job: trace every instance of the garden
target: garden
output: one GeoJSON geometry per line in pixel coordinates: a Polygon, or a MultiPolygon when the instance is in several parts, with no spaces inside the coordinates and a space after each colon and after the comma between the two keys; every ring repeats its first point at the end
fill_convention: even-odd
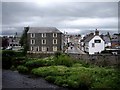
{"type": "Polygon", "coordinates": [[[55,55],[53,56],[48,57],[44,58],[28,58],[23,55],[19,52],[8,51],[4,51],[3,53],[2,51],[2,59],[3,69],[19,70],[18,71],[19,73],[26,74],[31,74],[37,77],[41,77],[45,78],[48,82],[53,83],[59,86],[67,88],[76,89],[81,89],[100,88],[106,88],[111,89],[109,88],[119,89],[120,81],[120,73],[118,69],[117,68],[109,67],[105,67],[93,65],[85,62],[81,60],[76,60],[72,58],[68,55],[59,53],[55,53],[55,55]]]}

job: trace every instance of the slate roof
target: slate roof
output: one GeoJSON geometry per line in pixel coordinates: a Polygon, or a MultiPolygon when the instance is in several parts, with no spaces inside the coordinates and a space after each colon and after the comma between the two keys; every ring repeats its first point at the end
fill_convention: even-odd
{"type": "Polygon", "coordinates": [[[103,36],[103,40],[106,42],[111,42],[110,38],[107,36],[103,36]]]}
{"type": "MultiPolygon", "coordinates": [[[[88,42],[97,35],[90,35],[92,36],[87,36],[85,40],[84,39],[84,43],[87,42],[88,42]]],[[[98,35],[103,41],[104,41],[104,39],[100,37],[102,36],[98,35]]]]}
{"type": "Polygon", "coordinates": [[[88,42],[96,35],[91,35],[93,36],[88,36],[84,41],[84,42],[88,42]]]}
{"type": "Polygon", "coordinates": [[[60,31],[55,27],[30,27],[28,33],[63,33],[60,31]]]}

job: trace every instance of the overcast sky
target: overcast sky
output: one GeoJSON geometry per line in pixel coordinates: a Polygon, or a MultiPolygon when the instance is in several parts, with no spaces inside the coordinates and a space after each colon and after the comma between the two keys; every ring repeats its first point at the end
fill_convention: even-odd
{"type": "Polygon", "coordinates": [[[23,27],[27,26],[34,27],[55,27],[62,31],[62,32],[65,31],[70,33],[74,33],[85,34],[95,30],[97,28],[102,33],[107,33],[108,31],[112,33],[115,32],[115,33],[118,32],[118,3],[116,2],[42,2],[36,1],[38,2],[2,2],[2,32],[4,35],[13,34],[16,32],[20,33],[23,31],[23,27]]]}

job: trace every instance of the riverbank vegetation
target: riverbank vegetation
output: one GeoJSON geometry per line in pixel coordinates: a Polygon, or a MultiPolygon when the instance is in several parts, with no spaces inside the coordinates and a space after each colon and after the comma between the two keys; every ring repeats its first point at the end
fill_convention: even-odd
{"type": "Polygon", "coordinates": [[[7,67],[7,69],[18,70],[19,73],[27,74],[31,74],[38,77],[42,77],[49,82],[52,83],[56,84],[56,85],[68,88],[77,89],[82,89],[99,88],[108,88],[108,89],[112,88],[119,89],[120,81],[120,73],[118,69],[117,68],[109,67],[102,67],[90,64],[85,62],[81,60],[75,60],[68,55],[59,53],[57,53],[53,56],[44,58],[30,58],[24,57],[18,53],[17,54],[13,52],[9,52],[9,53],[4,52],[2,60],[3,60],[4,68],[7,67]],[[9,65],[9,67],[6,66],[9,65]],[[20,57],[17,57],[18,56],[20,57]]]}

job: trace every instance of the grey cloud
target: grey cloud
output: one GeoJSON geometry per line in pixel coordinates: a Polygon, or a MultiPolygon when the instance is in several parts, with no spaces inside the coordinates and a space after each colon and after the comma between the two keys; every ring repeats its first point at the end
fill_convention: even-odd
{"type": "MultiPolygon", "coordinates": [[[[51,4],[47,6],[42,6],[34,4],[36,3],[16,2],[3,2],[2,5],[2,21],[3,27],[7,27],[5,28],[12,27],[23,27],[28,25],[31,26],[55,26],[59,28],[68,28],[79,29],[94,28],[98,27],[101,28],[117,28],[116,23],[105,23],[103,26],[102,22],[98,23],[101,25],[95,25],[91,26],[91,22],[89,25],[84,26],[74,25],[70,25],[66,23],[61,24],[64,20],[68,20],[71,21],[81,17],[82,18],[99,18],[103,19],[108,18],[117,18],[118,14],[117,7],[118,9],[117,3],[113,2],[103,2],[105,3],[97,2],[77,2],[78,3],[73,2],[61,3],[55,3],[57,4],[51,3],[51,4]]],[[[8,29],[3,29],[3,33],[5,31],[8,31],[8,29]]],[[[10,30],[14,32],[14,30],[10,29],[10,30]]]]}

